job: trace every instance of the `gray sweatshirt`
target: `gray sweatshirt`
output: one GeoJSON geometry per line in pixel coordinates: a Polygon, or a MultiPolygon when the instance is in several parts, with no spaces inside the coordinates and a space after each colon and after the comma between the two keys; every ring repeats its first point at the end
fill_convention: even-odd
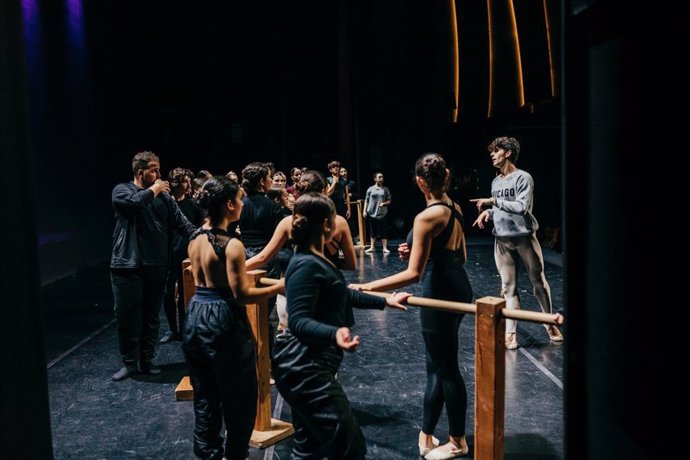
{"type": "Polygon", "coordinates": [[[364,206],[365,206],[365,210],[369,217],[376,219],[380,219],[384,218],[388,210],[388,206],[379,206],[384,202],[391,200],[391,194],[388,188],[384,186],[379,187],[375,185],[368,187],[366,194],[364,206]]]}
{"type": "Polygon", "coordinates": [[[525,171],[517,169],[506,177],[497,176],[492,182],[491,193],[496,200],[496,205],[489,210],[489,215],[494,223],[493,234],[497,236],[511,237],[529,235],[537,231],[538,225],[536,218],[532,215],[534,182],[530,174],[525,171]]]}

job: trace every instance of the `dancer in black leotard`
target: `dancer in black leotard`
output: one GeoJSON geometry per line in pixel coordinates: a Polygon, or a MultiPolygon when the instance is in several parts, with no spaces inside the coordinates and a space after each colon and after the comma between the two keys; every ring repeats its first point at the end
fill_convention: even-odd
{"type": "Polygon", "coordinates": [[[283,282],[267,288],[251,288],[245,272],[245,249],[239,239],[227,233],[228,224],[238,220],[242,210],[242,192],[237,183],[225,177],[218,176],[206,181],[200,194],[200,205],[208,210],[209,222],[193,235],[188,247],[196,291],[190,302],[183,330],[183,350],[189,367],[194,396],[195,427],[194,432],[194,454],[203,459],[246,459],[256,413],[257,387],[253,337],[246,315],[245,304],[260,301],[283,290],[283,282]],[[223,419],[227,430],[225,449],[220,432],[223,419]]]}
{"type": "MultiPolygon", "coordinates": [[[[358,289],[379,291],[398,288],[422,280],[424,297],[453,301],[468,302],[472,301],[472,290],[464,268],[466,253],[462,214],[459,206],[451,201],[446,192],[449,174],[445,161],[440,154],[428,153],[418,159],[415,166],[416,182],[426,199],[427,207],[415,217],[413,230],[404,244],[400,245],[399,251],[404,259],[409,257],[408,268],[402,272],[370,283],[350,286],[358,289]]],[[[462,314],[425,309],[420,311],[422,333],[426,349],[427,384],[425,389],[423,423],[419,438],[419,453],[429,460],[449,459],[467,455],[469,451],[465,437],[465,427],[467,404],[467,391],[457,362],[458,346],[458,328],[463,318],[462,314]],[[449,443],[440,446],[433,434],[445,403],[449,421],[449,443]]]]}
{"type": "Polygon", "coordinates": [[[308,193],[300,196],[295,205],[292,229],[292,237],[296,246],[296,252],[289,264],[286,274],[289,328],[275,340],[272,368],[277,387],[283,397],[291,406],[295,431],[292,455],[292,459],[364,459],[366,452],[365,442],[346,395],[335,377],[343,357],[343,351],[353,351],[359,344],[359,336],[351,336],[350,328],[354,323],[353,307],[382,309],[387,306],[405,309],[401,304],[410,295],[402,292],[386,299],[367,295],[347,288],[343,275],[324,254],[324,245],[331,239],[334,229],[335,208],[332,201],[322,194],[308,193]]]}

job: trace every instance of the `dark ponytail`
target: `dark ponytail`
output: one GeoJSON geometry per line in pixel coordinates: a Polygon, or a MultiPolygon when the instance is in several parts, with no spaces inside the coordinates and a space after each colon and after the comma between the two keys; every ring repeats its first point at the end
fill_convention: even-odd
{"type": "Polygon", "coordinates": [[[312,240],[320,233],[322,224],[325,219],[332,218],[335,214],[335,208],[332,200],[320,193],[310,192],[300,196],[295,203],[292,224],[292,238],[296,245],[298,250],[307,248],[312,240]]]}

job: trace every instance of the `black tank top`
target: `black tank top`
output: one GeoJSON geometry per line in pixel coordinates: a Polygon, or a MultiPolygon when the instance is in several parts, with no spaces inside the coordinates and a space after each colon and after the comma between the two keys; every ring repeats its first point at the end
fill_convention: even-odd
{"type": "Polygon", "coordinates": [[[342,262],[339,258],[339,251],[341,247],[341,242],[333,239],[325,246],[324,254],[336,267],[340,268],[342,262]]]}
{"type": "MultiPolygon", "coordinates": [[[[451,211],[448,222],[444,228],[437,236],[433,238],[429,259],[438,262],[449,257],[456,258],[460,256],[464,264],[465,259],[465,255],[463,246],[455,250],[444,248],[452,234],[456,219],[459,223],[464,232],[464,216],[458,211],[453,203],[438,202],[427,206],[427,208],[438,205],[442,205],[448,207],[451,211]]],[[[406,241],[410,250],[412,246],[413,236],[413,229],[408,234],[406,241]]]]}
{"type": "Polygon", "coordinates": [[[206,235],[208,240],[221,263],[226,264],[225,252],[227,245],[231,239],[236,237],[230,235],[224,230],[217,228],[208,229],[200,228],[194,232],[190,238],[190,242],[200,235],[206,235]]]}

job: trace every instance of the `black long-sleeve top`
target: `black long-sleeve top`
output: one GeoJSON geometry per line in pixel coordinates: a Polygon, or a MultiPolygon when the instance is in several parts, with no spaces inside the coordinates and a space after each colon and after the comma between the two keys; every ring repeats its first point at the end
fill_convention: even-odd
{"type": "MultiPolygon", "coordinates": [[[[175,200],[175,202],[184,216],[188,219],[191,224],[196,228],[200,227],[203,223],[205,216],[204,210],[191,198],[187,197],[179,201],[175,200]]],[[[173,258],[172,262],[176,264],[187,257],[187,248],[189,241],[189,235],[177,231],[172,233],[172,242],[173,258]]],[[[177,265],[175,269],[179,269],[177,265]]]]}
{"type": "Polygon", "coordinates": [[[247,247],[263,247],[270,241],[277,226],[284,216],[279,206],[264,194],[256,192],[250,192],[243,199],[243,209],[238,223],[241,232],[243,244],[247,247]]]}
{"type": "Polygon", "coordinates": [[[172,231],[176,230],[188,238],[197,229],[187,219],[169,194],[161,193],[156,197],[151,189],[142,189],[132,182],[115,185],[112,194],[112,202],[115,220],[111,261],[111,268],[137,268],[143,265],[168,265],[170,256],[172,231]]]}
{"type": "Polygon", "coordinates": [[[366,294],[348,288],[343,274],[326,260],[309,252],[297,252],[291,259],[286,272],[286,291],[289,329],[301,342],[308,345],[327,346],[335,344],[336,330],[341,327],[351,327],[355,323],[352,307],[371,309],[383,309],[386,304],[386,299],[366,294]]]}

